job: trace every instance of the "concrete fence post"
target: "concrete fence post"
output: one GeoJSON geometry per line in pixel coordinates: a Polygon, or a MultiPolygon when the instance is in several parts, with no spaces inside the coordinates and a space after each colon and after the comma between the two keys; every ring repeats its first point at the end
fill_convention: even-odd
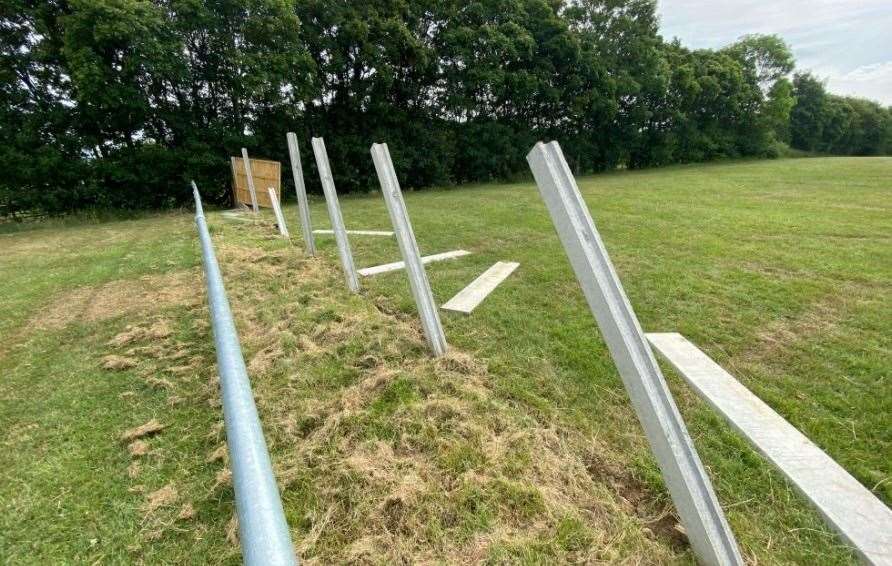
{"type": "Polygon", "coordinates": [[[305,243],[307,256],[315,256],[316,250],[309,209],[307,196],[304,182],[297,138],[295,133],[289,131],[286,136],[298,204],[298,211],[302,233],[305,243]]]}
{"type": "Polygon", "coordinates": [[[279,231],[282,236],[287,239],[290,237],[284,218],[277,193],[274,187],[268,187],[268,191],[271,201],[274,213],[279,231]]]}
{"type": "Polygon", "coordinates": [[[243,166],[245,171],[247,183],[252,202],[252,208],[255,215],[259,211],[258,207],[256,191],[255,189],[252,169],[248,155],[247,149],[243,147],[241,150],[243,162],[243,166]]]}
{"type": "Polygon", "coordinates": [[[424,332],[434,356],[440,356],[446,353],[447,345],[441,322],[405,205],[398,179],[395,173],[387,145],[375,143],[371,147],[371,153],[381,188],[404,262],[412,291],[420,316],[424,332]]]}
{"type": "Polygon", "coordinates": [[[360,286],[349,242],[339,204],[337,193],[335,188],[324,141],[323,139],[313,137],[311,142],[324,194],[331,223],[338,249],[348,288],[355,293],[359,291],[360,286]]]}
{"type": "Polygon", "coordinates": [[[709,478],[701,462],[662,374],[655,360],[561,150],[556,141],[546,144],[539,142],[528,154],[527,159],[542,197],[586,299],[619,372],[657,461],[695,553],[703,565],[740,565],[743,560],[734,537],[715,495],[709,478]]]}
{"type": "Polygon", "coordinates": [[[196,211],[195,219],[200,240],[220,383],[225,429],[230,458],[243,562],[249,566],[297,566],[298,562],[292,542],[252,392],[235,324],[196,185],[192,182],[196,211]]]}

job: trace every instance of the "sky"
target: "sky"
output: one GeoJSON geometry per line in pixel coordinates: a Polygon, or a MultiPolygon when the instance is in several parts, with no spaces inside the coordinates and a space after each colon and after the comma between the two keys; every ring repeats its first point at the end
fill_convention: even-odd
{"type": "Polygon", "coordinates": [[[827,89],[834,94],[860,96],[892,106],[892,0],[659,0],[661,32],[665,39],[679,38],[683,45],[693,48],[718,48],[733,42],[743,35],[751,33],[778,34],[791,46],[799,70],[808,70],[827,81],[827,89]]]}

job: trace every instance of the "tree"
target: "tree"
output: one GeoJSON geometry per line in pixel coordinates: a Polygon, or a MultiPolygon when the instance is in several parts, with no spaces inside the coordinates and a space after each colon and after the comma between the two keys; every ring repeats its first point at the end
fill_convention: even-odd
{"type": "Polygon", "coordinates": [[[791,143],[792,147],[807,151],[817,151],[822,149],[824,130],[827,120],[827,96],[823,83],[809,73],[799,73],[794,76],[793,85],[793,91],[796,102],[791,111],[790,121],[791,143]]]}
{"type": "Polygon", "coordinates": [[[795,61],[789,46],[777,35],[752,34],[743,36],[740,40],[724,49],[728,54],[754,69],[758,83],[765,93],[769,92],[776,82],[788,76],[794,69],[795,61]]]}
{"type": "Polygon", "coordinates": [[[796,103],[793,84],[786,77],[781,77],[770,87],[764,109],[764,115],[777,140],[786,143],[790,143],[790,119],[792,110],[796,103]]]}
{"type": "MultiPolygon", "coordinates": [[[[291,0],[4,0],[0,6],[0,163],[8,173],[0,181],[0,215],[57,214],[86,207],[161,208],[189,202],[188,179],[198,180],[208,201],[228,202],[229,157],[246,145],[254,156],[287,161],[283,134],[294,129],[305,141],[312,135],[325,136],[339,190],[364,190],[377,185],[367,147],[374,141],[388,141],[403,184],[408,187],[505,178],[527,171],[524,154],[536,140],[560,139],[576,172],[740,156],[771,156],[778,139],[812,151],[875,155],[892,151],[892,117],[889,109],[872,102],[826,94],[823,84],[807,73],[787,79],[794,65],[788,46],[777,36],[750,35],[721,50],[691,50],[659,37],[655,0],[386,0],[362,3],[291,0]]],[[[303,159],[312,191],[314,160],[303,159]]]]}
{"type": "Polygon", "coordinates": [[[622,163],[635,167],[661,162],[666,138],[664,134],[667,122],[665,102],[668,79],[663,50],[664,44],[658,34],[656,2],[652,0],[583,0],[572,4],[564,11],[573,29],[580,37],[584,50],[597,70],[600,88],[591,101],[584,126],[585,136],[596,143],[591,161],[585,164],[590,169],[610,169],[622,163]]]}
{"type": "Polygon", "coordinates": [[[79,121],[78,111],[71,104],[68,78],[60,54],[63,21],[68,12],[65,2],[36,3],[25,0],[7,0],[0,5],[0,138],[0,164],[6,172],[0,183],[0,215],[11,216],[48,210],[64,210],[91,201],[81,177],[86,168],[76,127],[79,121]]]}
{"type": "Polygon", "coordinates": [[[892,109],[868,100],[836,96],[825,92],[824,83],[810,74],[796,74],[794,81],[794,94],[796,101],[790,115],[790,127],[793,147],[805,150],[850,155],[882,155],[892,153],[892,109]]]}

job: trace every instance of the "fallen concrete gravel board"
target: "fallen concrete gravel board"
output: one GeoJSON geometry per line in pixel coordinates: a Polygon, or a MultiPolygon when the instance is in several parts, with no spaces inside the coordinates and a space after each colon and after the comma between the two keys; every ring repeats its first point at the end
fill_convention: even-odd
{"type": "Polygon", "coordinates": [[[822,450],[682,335],[677,333],[648,333],[647,338],[653,346],[682,376],[691,387],[786,476],[813,504],[825,518],[868,563],[878,565],[892,565],[892,511],[822,450]]]}
{"type": "MultiPolygon", "coordinates": [[[[363,276],[369,276],[397,270],[404,269],[405,265],[403,261],[396,262],[365,268],[358,270],[358,273],[363,276]]],[[[464,250],[456,250],[422,257],[421,260],[423,264],[465,256],[470,254],[471,252],[464,250]]]]}
{"type": "Polygon", "coordinates": [[[500,261],[493,265],[461,291],[440,307],[445,310],[450,310],[469,314],[503,281],[520,265],[515,262],[504,262],[500,261]]]}
{"type": "Polygon", "coordinates": [[[252,220],[243,216],[241,212],[226,211],[221,213],[221,216],[226,217],[224,218],[248,222],[252,222],[252,220]]]}
{"type": "MultiPolygon", "coordinates": [[[[346,233],[350,235],[384,236],[393,236],[393,231],[361,230],[346,230],[346,233]]],[[[329,229],[318,229],[313,231],[314,234],[318,234],[329,235],[334,234],[334,231],[329,229]]]]}

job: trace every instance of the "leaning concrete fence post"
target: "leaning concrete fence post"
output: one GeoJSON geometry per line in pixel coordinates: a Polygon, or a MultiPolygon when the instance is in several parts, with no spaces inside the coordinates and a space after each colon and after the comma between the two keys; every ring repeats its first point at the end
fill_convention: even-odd
{"type": "Polygon", "coordinates": [[[274,187],[268,187],[268,193],[270,198],[279,231],[282,236],[287,239],[291,237],[287,228],[281,208],[278,196],[274,187]]]}
{"type": "Polygon", "coordinates": [[[305,242],[307,255],[315,257],[316,251],[314,237],[312,229],[307,197],[302,170],[298,144],[296,134],[292,132],[287,132],[286,137],[298,204],[298,208],[302,234],[305,242]]]}
{"type": "Polygon", "coordinates": [[[698,456],[663,376],[655,360],[561,150],[556,141],[548,144],[539,143],[530,151],[527,158],[542,197],[580,285],[622,379],[657,461],[695,553],[703,565],[737,565],[743,563],[736,541],[713,491],[711,482],[698,456]]]}
{"type": "Polygon", "coordinates": [[[409,279],[411,289],[421,318],[423,329],[434,356],[440,356],[446,353],[447,345],[445,336],[414,234],[400,189],[399,182],[393,167],[387,144],[373,144],[370,149],[378,177],[409,279]]]}
{"type": "Polygon", "coordinates": [[[252,202],[252,207],[254,214],[258,213],[258,209],[257,198],[254,183],[252,170],[246,147],[241,149],[244,170],[246,175],[246,180],[252,202]]]}
{"type": "Polygon", "coordinates": [[[359,291],[360,286],[348,238],[339,205],[337,193],[334,185],[324,140],[320,138],[312,138],[311,142],[328,210],[348,288],[355,293],[359,291]]]}

